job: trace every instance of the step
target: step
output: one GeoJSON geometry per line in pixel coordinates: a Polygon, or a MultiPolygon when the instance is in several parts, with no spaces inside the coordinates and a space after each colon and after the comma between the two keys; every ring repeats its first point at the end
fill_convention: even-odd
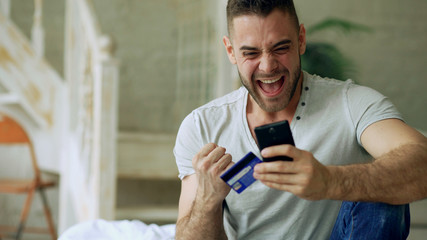
{"type": "Polygon", "coordinates": [[[2,58],[0,62],[0,92],[6,94],[1,96],[1,100],[3,104],[18,104],[20,109],[29,115],[30,119],[39,127],[51,127],[55,123],[56,117],[55,112],[57,107],[57,103],[62,101],[62,97],[65,86],[64,81],[58,73],[54,70],[50,64],[43,59],[40,59],[32,47],[30,41],[14,23],[0,14],[0,54],[2,58]]]}
{"type": "Polygon", "coordinates": [[[427,230],[427,199],[424,200],[418,201],[417,201],[410,204],[411,220],[411,226],[417,228],[422,228],[426,230],[427,230]]]}
{"type": "Polygon", "coordinates": [[[121,131],[118,135],[118,142],[117,149],[118,153],[117,162],[117,173],[119,178],[159,179],[177,179],[178,172],[173,153],[173,149],[175,142],[176,134],[158,133],[134,132],[127,132],[121,131]]]}

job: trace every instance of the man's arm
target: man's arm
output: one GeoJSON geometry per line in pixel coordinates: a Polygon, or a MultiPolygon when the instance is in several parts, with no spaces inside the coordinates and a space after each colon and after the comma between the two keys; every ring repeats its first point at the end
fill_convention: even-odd
{"type": "Polygon", "coordinates": [[[324,166],[314,158],[312,154],[289,145],[276,146],[269,148],[261,153],[265,157],[284,155],[294,158],[294,162],[286,162],[280,161],[256,165],[254,176],[270,187],[290,192],[302,198],[312,200],[329,199],[353,201],[362,201],[383,202],[393,204],[402,204],[422,199],[427,197],[427,141],[424,136],[401,121],[396,119],[389,119],[372,124],[362,133],[361,140],[364,147],[375,159],[372,163],[341,166],[324,166]]]}
{"type": "Polygon", "coordinates": [[[193,159],[193,164],[196,174],[185,177],[182,182],[182,186],[179,204],[179,212],[176,229],[176,239],[227,239],[223,225],[223,216],[222,203],[231,189],[220,179],[219,175],[232,164],[230,155],[225,153],[225,149],[212,144],[206,144],[201,150],[193,159]]]}
{"type": "Polygon", "coordinates": [[[335,174],[337,195],[342,198],[366,201],[378,201],[393,204],[403,204],[422,199],[427,197],[427,139],[421,134],[398,119],[389,119],[375,123],[370,126],[362,133],[361,140],[362,144],[367,152],[371,154],[375,159],[373,163],[338,167],[330,167],[333,177],[335,174]]]}
{"type": "Polygon", "coordinates": [[[195,174],[194,174],[183,179],[180,199],[179,204],[179,212],[176,230],[176,239],[226,239],[223,226],[222,211],[222,205],[220,204],[209,206],[204,205],[201,200],[196,200],[197,179],[195,174]]]}

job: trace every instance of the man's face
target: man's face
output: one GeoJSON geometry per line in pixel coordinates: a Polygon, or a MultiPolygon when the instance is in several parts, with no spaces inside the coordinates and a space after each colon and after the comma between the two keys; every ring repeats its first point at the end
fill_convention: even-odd
{"type": "Polygon", "coordinates": [[[252,97],[264,111],[271,112],[276,112],[282,110],[287,107],[295,92],[296,87],[301,74],[300,54],[303,54],[305,50],[305,28],[301,25],[299,32],[288,14],[275,10],[265,18],[254,15],[245,15],[234,18],[231,35],[231,40],[224,36],[224,42],[229,58],[232,63],[237,65],[242,84],[246,87],[252,97]]]}

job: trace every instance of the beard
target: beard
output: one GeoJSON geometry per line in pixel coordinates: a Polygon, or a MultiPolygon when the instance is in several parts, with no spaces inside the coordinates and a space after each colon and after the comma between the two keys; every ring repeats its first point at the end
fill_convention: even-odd
{"type": "Polygon", "coordinates": [[[295,72],[291,74],[288,69],[283,69],[267,74],[255,74],[251,76],[251,81],[249,81],[242,76],[239,69],[238,70],[239,76],[242,84],[248,91],[251,96],[259,106],[262,109],[267,112],[277,112],[282,110],[286,108],[289,104],[291,100],[295,93],[301,74],[301,57],[299,63],[295,72]],[[260,77],[267,78],[271,76],[271,77],[278,76],[285,76],[285,82],[282,84],[285,84],[283,91],[279,96],[272,98],[268,99],[264,99],[260,93],[256,89],[256,79],[260,77]]]}

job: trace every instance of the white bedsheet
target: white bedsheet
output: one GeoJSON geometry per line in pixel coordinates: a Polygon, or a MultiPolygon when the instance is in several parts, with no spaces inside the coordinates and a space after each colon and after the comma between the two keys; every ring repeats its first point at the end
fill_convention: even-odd
{"type": "Polygon", "coordinates": [[[136,220],[128,221],[129,220],[113,221],[108,221],[99,219],[99,220],[90,221],[81,223],[74,226],[65,231],[59,238],[59,240],[132,240],[170,240],[174,239],[175,231],[175,224],[163,225],[161,226],[153,224],[148,225],[140,221],[136,220]]]}

